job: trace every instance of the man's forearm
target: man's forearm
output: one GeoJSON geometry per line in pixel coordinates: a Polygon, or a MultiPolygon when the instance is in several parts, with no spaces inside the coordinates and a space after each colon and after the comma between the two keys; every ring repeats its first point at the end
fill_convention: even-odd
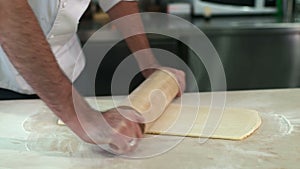
{"type": "MultiPolygon", "coordinates": [[[[137,32],[142,32],[144,33],[140,34],[130,37],[126,39],[128,46],[132,52],[136,52],[140,50],[146,49],[150,49],[150,47],[148,39],[145,33],[144,32],[144,28],[139,14],[138,3],[136,2],[125,2],[125,1],[118,3],[118,4],[108,11],[108,13],[111,19],[114,20],[128,15],[135,14],[133,18],[127,18],[126,22],[117,22],[120,24],[116,25],[121,32],[126,36],[133,34],[137,32]]],[[[147,68],[147,67],[158,64],[151,50],[144,50],[144,52],[139,55],[135,55],[136,58],[141,69],[147,68]]]]}
{"type": "Polygon", "coordinates": [[[61,113],[64,112],[73,112],[70,110],[66,110],[67,108],[72,109],[72,87],[71,83],[61,70],[39,25],[37,20],[26,0],[0,0],[0,40],[1,46],[8,56],[14,66],[27,82],[55,113],[62,118],[69,115],[61,113]]]}

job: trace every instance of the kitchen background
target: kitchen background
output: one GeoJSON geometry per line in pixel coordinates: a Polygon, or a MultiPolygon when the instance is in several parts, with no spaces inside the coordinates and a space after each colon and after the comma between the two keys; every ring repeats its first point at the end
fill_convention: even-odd
{"type": "MultiPolygon", "coordinates": [[[[226,76],[228,90],[270,89],[281,88],[291,88],[300,87],[300,0],[295,1],[291,0],[192,0],[186,1],[172,0],[139,0],[141,11],[149,12],[163,12],[175,14],[189,21],[201,29],[206,35],[212,43],[217,51],[223,64],[226,76]]],[[[111,95],[111,80],[115,69],[118,65],[130,52],[123,40],[110,50],[105,57],[99,68],[96,68],[91,65],[99,60],[96,53],[90,52],[86,53],[87,61],[87,66],[75,84],[84,95],[93,95],[85,88],[83,83],[91,83],[96,85],[96,95],[111,95]],[[93,79],[89,76],[93,70],[98,70],[97,78],[93,79]]],[[[187,92],[206,91],[211,91],[208,75],[204,66],[200,59],[185,45],[177,40],[165,36],[154,34],[148,34],[151,43],[151,47],[163,49],[171,52],[177,55],[189,66],[197,80],[198,87],[187,85],[187,92]]],[[[101,11],[96,1],[92,1],[90,6],[81,20],[78,31],[78,35],[83,45],[93,33],[109,21],[109,17],[101,11]]],[[[111,41],[101,37],[89,43],[89,47],[99,48],[110,45],[111,41]]],[[[144,80],[140,73],[133,80],[131,84],[130,90],[132,90],[144,80]]],[[[123,91],[119,90],[117,94],[125,94],[129,91],[123,91]]],[[[179,29],[182,25],[177,25],[179,29]]]]}

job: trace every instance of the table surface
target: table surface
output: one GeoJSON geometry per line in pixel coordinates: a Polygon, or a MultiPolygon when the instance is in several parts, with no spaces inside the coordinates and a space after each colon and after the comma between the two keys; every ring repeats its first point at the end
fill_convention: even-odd
{"type": "MultiPolygon", "coordinates": [[[[160,152],[152,157],[135,159],[115,156],[106,153],[96,146],[85,144],[72,134],[67,127],[56,126],[57,119],[40,100],[0,101],[0,169],[15,168],[28,168],[32,169],[37,168],[57,169],[62,168],[119,168],[144,168],[148,169],[153,168],[207,168],[211,169],[216,168],[298,168],[300,164],[300,147],[299,143],[300,137],[300,107],[298,103],[300,96],[300,89],[281,89],[279,90],[264,90],[227,92],[226,107],[248,108],[259,111],[262,119],[262,125],[253,135],[242,141],[235,141],[214,139],[210,139],[203,143],[200,143],[198,138],[185,138],[177,144],[172,146],[173,140],[177,140],[181,137],[168,136],[156,138],[151,142],[142,142],[140,147],[134,153],[160,152]],[[167,151],[163,148],[172,147],[167,151]]],[[[195,105],[195,97],[200,96],[195,93],[190,93],[183,96],[183,100],[188,104],[195,105]]],[[[210,93],[200,93],[201,105],[209,105],[211,96],[210,93]]]]}

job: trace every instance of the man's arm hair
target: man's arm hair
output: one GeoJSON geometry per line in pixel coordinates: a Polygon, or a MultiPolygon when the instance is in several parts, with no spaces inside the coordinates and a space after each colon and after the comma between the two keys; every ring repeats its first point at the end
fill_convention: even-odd
{"type": "Polygon", "coordinates": [[[0,0],[0,43],[12,64],[39,96],[54,112],[57,115],[61,118],[66,120],[66,119],[74,116],[74,113],[72,99],[72,84],[60,68],[56,60],[37,20],[31,8],[26,0],[0,0]]]}
{"type": "MultiPolygon", "coordinates": [[[[117,22],[118,24],[116,25],[125,37],[126,36],[133,34],[137,32],[142,33],[125,39],[129,48],[133,53],[144,49],[150,49],[150,47],[148,39],[145,33],[144,32],[144,28],[139,12],[138,4],[139,3],[135,2],[122,1],[116,5],[108,11],[108,13],[111,19],[114,20],[118,19],[125,16],[131,15],[132,17],[127,18],[126,22],[117,22]]],[[[138,62],[140,68],[142,69],[158,64],[158,63],[151,50],[143,50],[145,51],[138,56],[136,54],[135,57],[138,62]]]]}

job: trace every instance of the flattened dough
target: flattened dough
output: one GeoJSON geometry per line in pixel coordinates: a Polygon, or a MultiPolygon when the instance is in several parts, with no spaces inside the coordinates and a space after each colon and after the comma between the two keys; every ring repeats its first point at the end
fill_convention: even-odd
{"type": "Polygon", "coordinates": [[[257,111],[245,109],[226,108],[222,114],[221,110],[216,109],[209,114],[209,107],[201,107],[199,110],[198,107],[188,106],[181,106],[174,104],[170,104],[163,114],[161,115],[159,119],[154,122],[148,127],[146,132],[150,134],[154,134],[175,135],[179,136],[200,137],[205,137],[222,139],[237,140],[241,140],[247,137],[253,133],[261,124],[261,119],[257,111]],[[212,114],[216,112],[221,113],[221,114],[212,114]]]}
{"type": "MultiPolygon", "coordinates": [[[[209,108],[205,107],[201,107],[199,110],[197,106],[182,106],[174,104],[170,104],[167,108],[157,120],[153,122],[146,124],[146,129],[145,133],[148,134],[177,135],[176,136],[203,137],[222,139],[237,140],[241,140],[247,137],[253,133],[261,124],[261,119],[258,112],[253,110],[244,109],[236,108],[226,108],[220,117],[218,114],[212,114],[221,110],[213,109],[216,111],[209,113],[209,108]],[[214,119],[211,121],[207,121],[207,119],[214,119]],[[221,120],[217,123],[219,118],[221,120]]],[[[102,105],[101,110],[106,110],[115,106],[112,101],[104,100],[99,101],[99,105],[102,105]]],[[[58,124],[64,124],[59,119],[58,124]]]]}

